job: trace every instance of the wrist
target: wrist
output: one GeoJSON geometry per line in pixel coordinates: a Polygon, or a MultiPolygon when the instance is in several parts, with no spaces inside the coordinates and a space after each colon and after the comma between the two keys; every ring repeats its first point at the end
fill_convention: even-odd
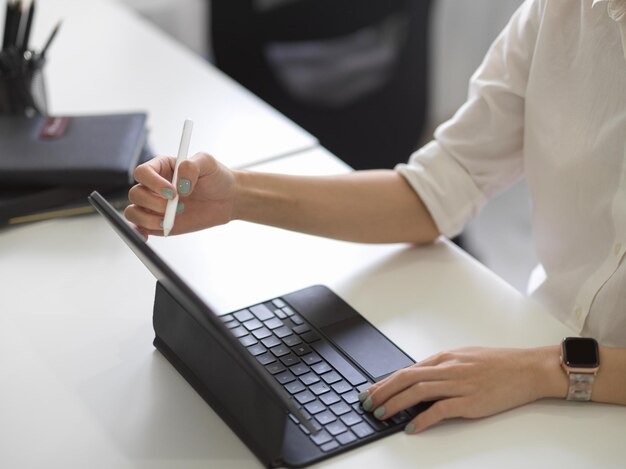
{"type": "Polygon", "coordinates": [[[532,358],[532,368],[534,372],[534,378],[533,382],[536,392],[536,399],[547,398],[565,398],[568,392],[569,382],[567,375],[563,370],[560,363],[561,349],[560,345],[549,346],[533,349],[532,358]]]}

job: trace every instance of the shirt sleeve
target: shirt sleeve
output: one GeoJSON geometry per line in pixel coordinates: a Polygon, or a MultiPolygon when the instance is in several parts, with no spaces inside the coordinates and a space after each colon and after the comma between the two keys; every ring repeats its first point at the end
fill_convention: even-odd
{"type": "Polygon", "coordinates": [[[452,118],[437,128],[434,140],[414,153],[407,164],[396,165],[396,170],[403,175],[423,201],[442,234],[451,238],[460,233],[468,220],[477,215],[488,199],[509,186],[521,176],[523,170],[524,102],[529,73],[543,9],[542,0],[526,0],[514,14],[505,28],[491,46],[484,60],[470,80],[468,99],[452,118]]]}

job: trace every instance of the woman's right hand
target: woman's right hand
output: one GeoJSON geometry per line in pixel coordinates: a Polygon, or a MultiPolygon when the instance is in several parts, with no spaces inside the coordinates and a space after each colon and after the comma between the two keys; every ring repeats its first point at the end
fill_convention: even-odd
{"type": "Polygon", "coordinates": [[[140,233],[147,239],[148,235],[163,235],[162,223],[167,202],[179,194],[179,206],[171,234],[180,234],[195,231],[229,222],[232,218],[235,182],[234,173],[207,153],[198,153],[191,158],[182,162],[179,167],[177,188],[170,182],[173,175],[176,159],[170,156],[159,156],[135,168],[134,177],[138,184],[131,188],[128,195],[131,203],[124,212],[126,218],[135,225],[140,233]]]}

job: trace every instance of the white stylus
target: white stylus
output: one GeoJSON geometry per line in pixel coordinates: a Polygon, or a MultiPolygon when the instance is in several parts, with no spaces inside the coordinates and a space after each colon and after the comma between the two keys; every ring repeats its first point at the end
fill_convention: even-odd
{"type": "MultiPolygon", "coordinates": [[[[178,171],[180,163],[187,158],[193,125],[192,121],[187,119],[184,123],[182,134],[175,166],[172,180],[172,184],[177,188],[178,178],[178,171]]],[[[163,221],[163,235],[167,237],[173,227],[179,199],[178,190],[177,195],[172,199],[167,201],[166,209],[163,221]]]]}

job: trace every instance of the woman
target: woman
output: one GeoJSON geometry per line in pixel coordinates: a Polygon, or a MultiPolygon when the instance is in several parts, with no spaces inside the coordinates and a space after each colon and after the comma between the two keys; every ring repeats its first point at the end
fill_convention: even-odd
{"type": "Polygon", "coordinates": [[[522,176],[526,178],[534,205],[534,236],[545,279],[533,294],[556,316],[582,336],[595,337],[601,344],[596,356],[585,356],[582,371],[561,366],[561,354],[572,355],[577,351],[566,344],[526,350],[470,348],[438,354],[378,382],[360,396],[364,407],[382,420],[421,401],[438,401],[406,426],[407,433],[417,433],[443,419],[457,417],[475,418],[490,415],[545,397],[567,397],[571,399],[626,404],[626,269],[622,261],[626,246],[626,0],[527,0],[515,13],[471,80],[469,98],[454,117],[436,130],[435,139],[393,170],[362,171],[336,177],[300,177],[229,170],[207,154],[198,154],[180,166],[178,189],[171,185],[173,157],[159,157],[137,168],[135,176],[139,184],[131,189],[126,216],[145,235],[160,235],[165,203],[178,191],[185,205],[178,217],[172,233],[184,233],[240,219],[329,237],[360,242],[431,242],[441,234],[451,237],[493,196],[522,176]]]}

